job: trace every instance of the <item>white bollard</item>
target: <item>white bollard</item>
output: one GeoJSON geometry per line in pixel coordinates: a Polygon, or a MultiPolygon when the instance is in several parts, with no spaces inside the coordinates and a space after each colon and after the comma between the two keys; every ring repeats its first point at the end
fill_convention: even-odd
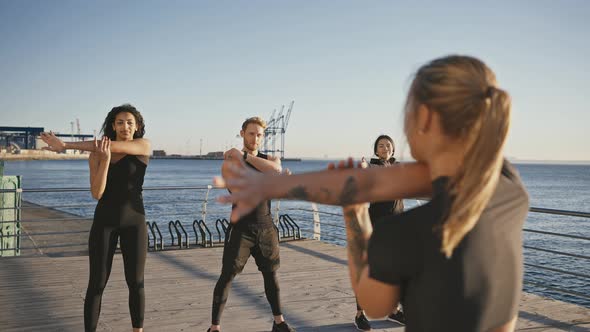
{"type": "Polygon", "coordinates": [[[321,230],[320,217],[318,212],[318,208],[316,203],[311,203],[313,212],[314,231],[313,238],[316,240],[321,240],[321,230]]]}
{"type": "Polygon", "coordinates": [[[206,219],[207,209],[207,205],[209,193],[212,188],[212,185],[208,185],[207,188],[207,190],[204,202],[202,203],[201,216],[204,223],[206,219]]]}

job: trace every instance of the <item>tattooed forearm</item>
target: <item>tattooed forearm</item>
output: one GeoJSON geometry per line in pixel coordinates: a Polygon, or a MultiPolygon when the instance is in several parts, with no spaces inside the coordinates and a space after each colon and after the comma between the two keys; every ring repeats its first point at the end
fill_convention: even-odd
{"type": "Polygon", "coordinates": [[[329,189],[321,187],[320,190],[322,192],[323,196],[324,197],[326,201],[330,201],[331,197],[331,191],[329,189]]]}
{"type": "Polygon", "coordinates": [[[345,209],[345,219],[347,227],[347,245],[350,261],[353,268],[352,270],[355,283],[358,283],[362,272],[367,263],[366,255],[368,246],[368,239],[372,231],[372,229],[366,207],[360,208],[355,208],[349,207],[345,209]]]}
{"type": "Polygon", "coordinates": [[[340,194],[325,187],[314,187],[310,189],[303,185],[299,185],[294,187],[287,192],[286,198],[315,202],[325,204],[330,204],[344,206],[354,203],[357,198],[357,195],[359,191],[356,179],[352,176],[347,178],[340,194]]]}
{"type": "Polygon", "coordinates": [[[345,206],[352,204],[358,193],[358,187],[355,178],[351,175],[346,181],[342,191],[340,195],[338,205],[345,206]]]}
{"type": "Polygon", "coordinates": [[[327,204],[334,204],[331,191],[325,187],[319,188],[319,192],[315,195],[309,192],[305,186],[300,185],[291,189],[287,194],[287,198],[316,202],[327,204]]]}
{"type": "Polygon", "coordinates": [[[287,197],[290,198],[302,200],[308,200],[309,196],[308,192],[304,186],[299,186],[292,188],[288,193],[287,197]]]}

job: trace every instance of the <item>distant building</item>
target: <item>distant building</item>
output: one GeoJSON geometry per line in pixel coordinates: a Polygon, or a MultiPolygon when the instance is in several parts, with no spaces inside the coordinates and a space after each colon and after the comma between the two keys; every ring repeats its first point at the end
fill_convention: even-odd
{"type": "MultiPolygon", "coordinates": [[[[39,137],[41,133],[45,131],[43,127],[16,127],[0,126],[0,148],[8,151],[17,152],[21,150],[35,150],[47,146],[39,137]]],[[[71,140],[81,140],[92,139],[94,135],[84,134],[64,134],[54,133],[57,137],[68,138],[71,140]]]]}
{"type": "Polygon", "coordinates": [[[223,151],[218,151],[214,152],[209,152],[206,156],[206,158],[219,159],[223,159],[224,153],[223,151]]]}
{"type": "Polygon", "coordinates": [[[166,154],[165,150],[153,150],[153,156],[156,157],[165,157],[166,155],[166,154]]]}
{"type": "Polygon", "coordinates": [[[37,149],[37,142],[36,138],[44,131],[44,127],[8,127],[4,126],[0,128],[0,147],[8,149],[20,150],[21,149],[37,149]]]}

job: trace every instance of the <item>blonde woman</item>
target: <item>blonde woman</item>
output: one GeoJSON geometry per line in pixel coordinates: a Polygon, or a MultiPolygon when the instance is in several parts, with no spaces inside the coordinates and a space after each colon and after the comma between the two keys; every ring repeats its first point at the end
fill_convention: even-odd
{"type": "Polygon", "coordinates": [[[514,330],[522,286],[522,228],[528,209],[528,196],[516,172],[503,158],[503,150],[509,126],[511,103],[508,93],[500,88],[493,72],[480,60],[469,56],[448,56],[428,62],[416,72],[407,97],[405,119],[405,130],[411,152],[417,163],[397,165],[385,168],[331,170],[291,176],[266,176],[249,171],[237,162],[225,179],[216,179],[217,186],[230,185],[241,189],[219,200],[224,202],[237,204],[232,213],[233,221],[264,199],[277,198],[291,198],[344,206],[348,243],[347,247],[351,282],[361,306],[370,317],[385,317],[402,301],[404,307],[407,331],[482,331],[505,332],[514,330]],[[429,193],[432,198],[430,202],[377,224],[373,233],[366,205],[359,203],[421,196],[429,193]],[[387,254],[404,251],[404,255],[387,254]]]}

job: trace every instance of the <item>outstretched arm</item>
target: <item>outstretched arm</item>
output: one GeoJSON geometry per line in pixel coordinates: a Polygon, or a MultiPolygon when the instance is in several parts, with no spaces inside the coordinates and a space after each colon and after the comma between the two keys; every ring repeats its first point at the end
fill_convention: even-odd
{"type": "MultiPolygon", "coordinates": [[[[360,305],[370,317],[378,318],[389,314],[396,307],[399,300],[399,287],[393,285],[389,285],[370,278],[368,273],[369,269],[367,257],[369,241],[373,231],[367,203],[343,206],[343,214],[346,228],[348,265],[351,284],[360,305]]],[[[340,162],[338,166],[340,168],[353,167],[351,163],[340,162]]],[[[363,168],[367,167],[364,157],[357,167],[363,168]]],[[[335,169],[336,165],[330,164],[327,169],[335,169]]]]}
{"type": "MultiPolygon", "coordinates": [[[[87,151],[95,151],[95,146],[93,141],[72,142],[65,142],[58,138],[51,132],[49,133],[41,133],[40,138],[49,146],[42,149],[59,152],[62,152],[68,149],[87,151]]],[[[111,141],[111,152],[116,153],[135,155],[143,155],[148,156],[151,152],[151,145],[148,139],[138,138],[130,141],[111,141]]]]}
{"type": "MultiPolygon", "coordinates": [[[[384,201],[405,198],[428,196],[432,190],[428,170],[424,164],[416,163],[397,164],[391,167],[382,168],[328,170],[288,176],[275,174],[261,174],[246,168],[242,160],[232,161],[224,178],[217,178],[213,181],[217,187],[233,187],[232,194],[219,198],[219,202],[236,204],[237,208],[232,210],[232,220],[237,220],[264,200],[276,198],[296,199],[326,204],[344,206],[364,202],[384,201]]],[[[348,160],[352,164],[352,159],[348,160]]]]}
{"type": "Polygon", "coordinates": [[[369,240],[373,231],[369,216],[367,204],[358,204],[344,207],[343,209],[347,235],[347,244],[348,262],[351,284],[360,306],[364,309],[368,316],[374,318],[380,318],[388,315],[396,308],[400,298],[400,291],[399,286],[387,284],[369,277],[369,269],[367,255],[369,240]]]}

